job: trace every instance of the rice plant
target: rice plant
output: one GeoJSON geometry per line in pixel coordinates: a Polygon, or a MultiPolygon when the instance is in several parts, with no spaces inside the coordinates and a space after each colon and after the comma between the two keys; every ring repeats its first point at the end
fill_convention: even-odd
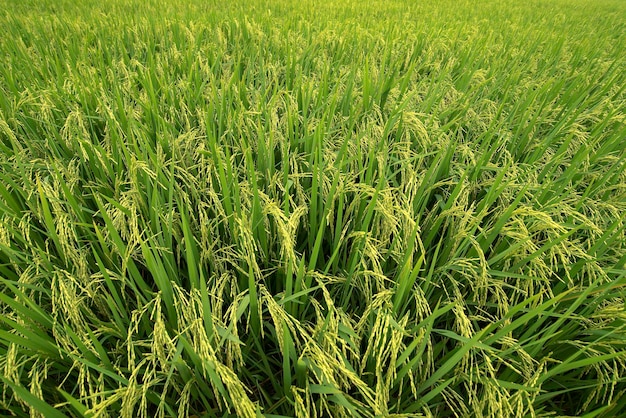
{"type": "Polygon", "coordinates": [[[441,2],[381,1],[256,0],[249,2],[101,0],[80,2],[0,0],[0,147],[0,415],[10,417],[547,417],[626,417],[626,4],[618,0],[441,2]]]}

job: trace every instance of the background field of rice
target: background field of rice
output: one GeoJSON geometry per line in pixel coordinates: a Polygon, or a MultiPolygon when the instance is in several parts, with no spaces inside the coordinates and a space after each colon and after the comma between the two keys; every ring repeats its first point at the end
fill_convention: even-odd
{"type": "Polygon", "coordinates": [[[137,0],[66,1],[0,0],[0,175],[0,415],[22,417],[405,416],[451,417],[626,416],[626,2],[605,0],[457,1],[256,0],[249,2],[137,0]]]}

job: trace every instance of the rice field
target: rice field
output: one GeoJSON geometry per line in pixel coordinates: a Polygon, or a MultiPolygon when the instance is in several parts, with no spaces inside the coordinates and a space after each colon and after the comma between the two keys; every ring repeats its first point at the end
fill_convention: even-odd
{"type": "Polygon", "coordinates": [[[569,417],[625,417],[626,411],[626,3],[619,0],[438,1],[290,0],[215,1],[117,0],[0,0],[0,173],[0,416],[5,417],[569,417]]]}

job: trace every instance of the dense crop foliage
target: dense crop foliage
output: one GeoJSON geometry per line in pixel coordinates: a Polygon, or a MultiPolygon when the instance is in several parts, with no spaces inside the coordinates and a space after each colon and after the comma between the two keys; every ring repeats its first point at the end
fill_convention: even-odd
{"type": "Polygon", "coordinates": [[[571,416],[604,417],[626,416],[626,3],[607,0],[472,2],[257,0],[251,2],[102,0],[85,2],[0,0],[0,195],[0,415],[24,417],[378,416],[495,417],[571,416]]]}

